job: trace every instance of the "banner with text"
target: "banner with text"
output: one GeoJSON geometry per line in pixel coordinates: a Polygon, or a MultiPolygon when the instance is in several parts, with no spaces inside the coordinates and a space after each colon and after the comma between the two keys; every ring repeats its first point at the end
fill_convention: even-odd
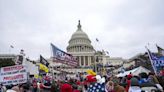
{"type": "Polygon", "coordinates": [[[2,85],[18,84],[27,82],[27,71],[26,66],[20,65],[14,65],[16,66],[2,67],[0,70],[0,83],[4,84],[2,85]]]}
{"type": "Polygon", "coordinates": [[[52,48],[53,56],[56,60],[58,62],[62,63],[73,66],[77,66],[78,65],[77,61],[72,55],[61,50],[55,46],[56,45],[51,44],[52,48]]]}
{"type": "Polygon", "coordinates": [[[148,52],[151,63],[153,68],[156,75],[160,75],[160,72],[163,71],[164,65],[164,56],[157,56],[157,55],[153,53],[148,49],[148,52]]]}

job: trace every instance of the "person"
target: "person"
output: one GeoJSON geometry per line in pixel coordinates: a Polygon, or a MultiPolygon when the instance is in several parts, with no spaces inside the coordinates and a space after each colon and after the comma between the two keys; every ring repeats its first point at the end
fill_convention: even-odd
{"type": "Polygon", "coordinates": [[[60,88],[60,92],[73,92],[73,89],[71,85],[67,83],[63,83],[65,84],[62,84],[60,88]]]}
{"type": "Polygon", "coordinates": [[[0,84],[0,92],[2,92],[2,84],[0,84]]]}
{"type": "Polygon", "coordinates": [[[2,84],[0,84],[0,92],[6,92],[6,87],[2,84]]]}
{"type": "Polygon", "coordinates": [[[20,92],[18,85],[8,85],[7,87],[7,91],[5,92],[20,92]]]}
{"type": "Polygon", "coordinates": [[[128,75],[127,76],[126,85],[127,83],[125,90],[126,88],[126,92],[129,92],[130,83],[131,83],[130,79],[132,78],[132,74],[131,73],[128,75]]]}
{"type": "Polygon", "coordinates": [[[114,83],[112,81],[108,81],[105,86],[106,91],[109,92],[114,92],[114,83]]]}
{"type": "Polygon", "coordinates": [[[23,86],[24,92],[32,92],[30,89],[30,85],[27,81],[27,83],[24,83],[23,86]]]}
{"type": "Polygon", "coordinates": [[[33,92],[37,92],[37,85],[38,87],[36,79],[34,79],[33,82],[33,92]]]}
{"type": "Polygon", "coordinates": [[[156,76],[151,73],[149,73],[148,82],[155,84],[160,91],[163,91],[163,89],[161,85],[160,85],[158,80],[156,76]]]}
{"type": "Polygon", "coordinates": [[[73,85],[73,92],[80,92],[80,90],[78,90],[78,86],[77,85],[73,85]]]}
{"type": "Polygon", "coordinates": [[[131,77],[131,82],[128,92],[141,92],[141,88],[140,88],[138,79],[134,77],[132,79],[131,77]]]}
{"type": "Polygon", "coordinates": [[[119,79],[118,78],[114,76],[114,77],[110,79],[113,81],[114,85],[114,92],[126,92],[125,88],[119,85],[119,79]]]}
{"type": "Polygon", "coordinates": [[[139,83],[142,90],[150,92],[153,90],[157,90],[156,85],[154,83],[150,82],[150,77],[148,80],[148,76],[147,73],[144,72],[139,74],[140,78],[139,83]]]}
{"type": "Polygon", "coordinates": [[[127,84],[126,82],[127,80],[127,75],[123,77],[120,82],[120,85],[124,87],[125,89],[127,84]]]}
{"type": "Polygon", "coordinates": [[[51,92],[59,92],[59,86],[55,80],[53,78],[51,88],[51,92]]]}

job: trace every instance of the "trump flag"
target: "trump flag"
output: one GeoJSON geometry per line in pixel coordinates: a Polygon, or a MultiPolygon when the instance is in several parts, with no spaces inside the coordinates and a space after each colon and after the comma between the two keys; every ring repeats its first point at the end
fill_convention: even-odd
{"type": "Polygon", "coordinates": [[[55,58],[57,62],[63,63],[69,65],[73,66],[77,66],[77,61],[72,55],[61,50],[51,43],[52,50],[53,54],[53,58],[55,58]]]}

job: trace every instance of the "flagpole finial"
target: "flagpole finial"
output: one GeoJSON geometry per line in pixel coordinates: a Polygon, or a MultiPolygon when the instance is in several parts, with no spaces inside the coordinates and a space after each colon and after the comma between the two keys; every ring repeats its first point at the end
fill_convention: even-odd
{"type": "Polygon", "coordinates": [[[78,29],[81,29],[80,19],[79,21],[78,19],[78,27],[77,25],[78,29]]]}

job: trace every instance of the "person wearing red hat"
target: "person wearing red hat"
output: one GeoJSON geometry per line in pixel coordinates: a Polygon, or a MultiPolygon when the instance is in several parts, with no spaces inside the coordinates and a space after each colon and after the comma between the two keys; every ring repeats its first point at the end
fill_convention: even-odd
{"type": "Polygon", "coordinates": [[[89,75],[86,77],[86,81],[89,83],[97,82],[96,81],[96,77],[93,75],[89,75]]]}
{"type": "Polygon", "coordinates": [[[60,88],[60,92],[73,92],[73,89],[71,85],[67,83],[63,83],[65,84],[62,84],[60,88]]]}

